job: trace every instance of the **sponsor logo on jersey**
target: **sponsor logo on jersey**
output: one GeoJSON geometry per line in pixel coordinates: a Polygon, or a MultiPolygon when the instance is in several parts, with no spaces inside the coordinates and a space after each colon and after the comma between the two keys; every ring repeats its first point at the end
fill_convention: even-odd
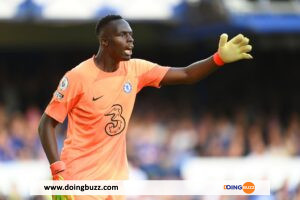
{"type": "Polygon", "coordinates": [[[102,97],[103,97],[103,95],[98,97],[93,97],[93,99],[91,100],[96,101],[102,97]]]}

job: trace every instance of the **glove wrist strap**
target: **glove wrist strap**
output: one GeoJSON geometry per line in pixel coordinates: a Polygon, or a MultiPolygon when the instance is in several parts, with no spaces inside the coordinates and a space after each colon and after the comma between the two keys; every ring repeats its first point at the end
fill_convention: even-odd
{"type": "Polygon", "coordinates": [[[223,66],[225,64],[223,60],[221,58],[218,52],[217,52],[213,55],[213,59],[216,65],[219,66],[223,66]]]}
{"type": "Polygon", "coordinates": [[[60,172],[64,171],[66,168],[65,163],[62,161],[57,161],[53,163],[50,165],[50,167],[52,175],[55,175],[59,173],[60,172]]]}

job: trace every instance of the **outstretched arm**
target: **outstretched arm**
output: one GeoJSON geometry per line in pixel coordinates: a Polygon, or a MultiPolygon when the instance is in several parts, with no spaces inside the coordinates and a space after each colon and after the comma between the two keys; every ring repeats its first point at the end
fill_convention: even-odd
{"type": "Polygon", "coordinates": [[[249,53],[253,47],[249,43],[249,39],[240,34],[236,36],[229,41],[228,42],[228,34],[222,34],[219,41],[219,47],[217,52],[215,55],[203,60],[193,63],[186,67],[180,68],[171,67],[162,80],[160,84],[162,85],[185,84],[191,84],[201,80],[219,68],[222,64],[234,62],[243,59],[252,59],[252,57],[249,53]]]}

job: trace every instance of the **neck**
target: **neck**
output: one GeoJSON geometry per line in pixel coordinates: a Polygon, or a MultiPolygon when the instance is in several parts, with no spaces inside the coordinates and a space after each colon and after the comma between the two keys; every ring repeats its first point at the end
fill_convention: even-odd
{"type": "Polygon", "coordinates": [[[103,71],[108,72],[113,72],[117,70],[119,66],[119,62],[115,60],[110,56],[102,50],[101,51],[100,47],[95,57],[94,58],[94,62],[97,67],[103,71]]]}

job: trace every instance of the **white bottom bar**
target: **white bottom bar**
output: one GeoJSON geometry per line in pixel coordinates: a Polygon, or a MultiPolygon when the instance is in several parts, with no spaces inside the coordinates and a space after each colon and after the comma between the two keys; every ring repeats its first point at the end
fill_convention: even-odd
{"type": "Polygon", "coordinates": [[[107,195],[270,195],[270,182],[265,180],[250,180],[243,181],[245,180],[201,181],[173,180],[150,180],[145,181],[43,181],[37,182],[33,185],[31,185],[30,194],[33,195],[107,195]]]}

